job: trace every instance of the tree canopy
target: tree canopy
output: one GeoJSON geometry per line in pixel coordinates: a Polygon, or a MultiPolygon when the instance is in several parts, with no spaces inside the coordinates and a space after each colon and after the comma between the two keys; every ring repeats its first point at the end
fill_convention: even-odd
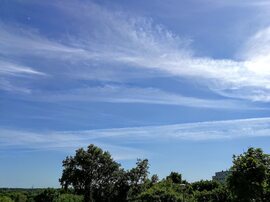
{"type": "Polygon", "coordinates": [[[62,176],[60,180],[61,185],[66,189],[70,186],[75,189],[75,192],[80,194],[83,193],[85,202],[91,202],[95,199],[100,199],[100,201],[105,199],[114,193],[114,186],[118,178],[118,174],[121,170],[120,169],[120,164],[114,161],[109,153],[110,152],[105,152],[101,149],[91,144],[86,151],[82,148],[78,149],[74,157],[70,156],[66,158],[63,162],[63,166],[64,168],[62,176]]]}
{"type": "Polygon", "coordinates": [[[263,153],[262,149],[249,148],[246,152],[237,156],[233,156],[233,165],[231,168],[232,172],[228,179],[228,185],[231,192],[235,201],[243,202],[256,201],[269,201],[269,189],[270,159],[268,154],[263,153]]]}

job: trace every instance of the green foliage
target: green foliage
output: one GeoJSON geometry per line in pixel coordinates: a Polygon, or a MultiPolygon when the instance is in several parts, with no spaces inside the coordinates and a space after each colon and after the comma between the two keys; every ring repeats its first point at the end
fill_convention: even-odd
{"type": "Polygon", "coordinates": [[[256,201],[266,201],[269,199],[265,198],[266,188],[270,186],[268,180],[269,180],[270,166],[269,155],[262,153],[264,152],[260,149],[249,148],[247,152],[238,156],[233,156],[233,165],[231,169],[232,172],[228,179],[228,185],[231,192],[235,201],[243,202],[256,201]]]}
{"type": "Polygon", "coordinates": [[[14,202],[10,197],[6,196],[0,196],[0,202],[14,202]]]}
{"type": "Polygon", "coordinates": [[[136,167],[127,172],[128,182],[128,183],[130,187],[128,191],[128,196],[127,196],[129,200],[132,200],[137,197],[138,193],[139,194],[146,189],[147,182],[148,183],[149,183],[148,176],[149,171],[148,173],[149,166],[148,161],[149,160],[145,159],[144,160],[138,159],[136,165],[136,167]]]}
{"type": "Polygon", "coordinates": [[[21,193],[15,193],[13,197],[12,197],[15,202],[27,202],[27,196],[25,194],[21,193]]]}
{"type": "Polygon", "coordinates": [[[114,196],[115,190],[115,185],[118,179],[118,174],[121,173],[120,165],[113,160],[111,156],[108,152],[104,152],[99,148],[91,144],[86,151],[82,148],[77,150],[74,157],[71,156],[66,158],[63,162],[63,166],[64,168],[62,176],[60,180],[61,185],[66,189],[70,186],[74,187],[75,192],[79,194],[84,194],[84,198],[85,202],[95,201],[105,201],[114,196]]]}
{"type": "Polygon", "coordinates": [[[191,185],[193,190],[196,191],[200,191],[198,192],[205,191],[212,191],[212,190],[217,188],[222,185],[219,185],[221,184],[215,181],[206,180],[202,180],[197,182],[192,183],[192,185],[191,185]]]}
{"type": "Polygon", "coordinates": [[[220,185],[220,186],[210,190],[204,189],[203,189],[200,191],[196,190],[194,193],[194,195],[195,201],[200,202],[227,202],[231,201],[230,199],[230,195],[227,188],[223,185],[220,185]]]}
{"type": "Polygon", "coordinates": [[[169,176],[167,176],[167,180],[172,180],[173,183],[176,183],[181,184],[182,182],[182,175],[176,172],[171,172],[169,176]]]}
{"type": "Polygon", "coordinates": [[[156,184],[159,180],[159,178],[157,174],[153,174],[155,175],[152,175],[151,180],[151,184],[156,184]]]}
{"type": "Polygon", "coordinates": [[[161,181],[156,183],[150,183],[151,186],[147,189],[139,194],[137,198],[137,201],[142,202],[174,202],[183,201],[189,202],[193,201],[192,189],[191,187],[186,181],[182,180],[182,177],[180,173],[175,172],[171,172],[170,175],[161,181]]]}
{"type": "Polygon", "coordinates": [[[52,202],[83,202],[83,197],[81,196],[70,194],[63,194],[61,195],[56,199],[52,202]]]}
{"type": "Polygon", "coordinates": [[[12,201],[17,202],[30,202],[28,198],[28,193],[27,191],[23,191],[15,189],[3,189],[1,190],[0,191],[0,198],[4,196],[10,198],[12,201]]]}
{"type": "Polygon", "coordinates": [[[134,185],[142,184],[147,180],[148,174],[149,164],[147,159],[141,160],[142,159],[138,159],[136,165],[136,167],[131,169],[128,173],[129,179],[131,184],[134,185]]]}
{"type": "Polygon", "coordinates": [[[178,202],[182,201],[183,195],[180,185],[170,182],[172,181],[163,180],[163,181],[158,183],[154,185],[150,188],[143,192],[138,196],[137,201],[144,202],[178,202]]]}
{"type": "Polygon", "coordinates": [[[39,194],[34,198],[35,202],[53,202],[57,197],[58,199],[59,194],[57,190],[51,188],[47,188],[49,189],[46,189],[39,194]]]}

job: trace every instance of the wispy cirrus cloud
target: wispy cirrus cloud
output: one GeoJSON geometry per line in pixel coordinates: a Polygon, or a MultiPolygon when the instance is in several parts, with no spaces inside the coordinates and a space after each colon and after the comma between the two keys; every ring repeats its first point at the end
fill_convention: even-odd
{"type": "Polygon", "coordinates": [[[256,0],[258,1],[248,0],[243,1],[239,0],[238,1],[228,0],[221,0],[217,1],[209,0],[210,3],[219,5],[220,6],[237,6],[244,7],[249,6],[254,7],[252,6],[257,7],[261,7],[270,6],[270,2],[266,0],[256,0]]]}
{"type": "Polygon", "coordinates": [[[33,68],[22,65],[20,65],[13,63],[5,61],[1,61],[0,59],[0,75],[14,76],[31,75],[39,75],[43,76],[47,75],[45,73],[34,70],[33,68]]]}
{"type": "Polygon", "coordinates": [[[0,89],[5,91],[15,93],[13,92],[18,93],[29,94],[31,93],[31,89],[30,89],[26,87],[20,87],[16,85],[13,84],[5,79],[1,78],[0,81],[0,89]]]}
{"type": "Polygon", "coordinates": [[[35,132],[19,130],[0,129],[0,144],[1,148],[0,151],[3,151],[16,148],[26,151],[58,151],[68,153],[73,153],[77,149],[81,147],[86,147],[90,144],[94,144],[101,147],[105,150],[109,150],[113,156],[117,160],[122,160],[135,159],[139,157],[137,156],[142,156],[148,153],[145,151],[130,147],[107,143],[103,141],[96,140],[96,139],[90,136],[74,132],[59,132],[55,131],[47,132],[35,132]]]}
{"type": "MultiPolygon", "coordinates": [[[[150,19],[129,15],[123,12],[114,12],[93,3],[86,3],[82,4],[74,1],[68,1],[63,4],[59,2],[51,3],[51,6],[55,7],[64,15],[68,18],[73,20],[71,24],[69,35],[61,35],[61,41],[56,39],[49,39],[37,31],[29,30],[25,27],[18,32],[18,26],[8,27],[2,23],[2,28],[0,32],[1,42],[1,48],[0,52],[4,55],[10,54],[14,57],[19,56],[29,56],[58,61],[57,64],[61,63],[61,68],[48,68],[48,74],[69,74],[71,79],[76,71],[76,78],[95,78],[98,80],[99,76],[88,77],[84,75],[95,73],[92,70],[102,64],[103,66],[118,65],[164,72],[167,75],[187,78],[191,78],[202,85],[207,87],[216,93],[227,97],[245,99],[253,101],[269,101],[270,81],[267,65],[269,61],[268,53],[269,47],[268,33],[270,29],[261,30],[247,42],[246,48],[242,49],[241,54],[245,55],[242,60],[230,59],[223,60],[204,57],[198,57],[189,46],[190,40],[184,39],[169,31],[161,25],[156,24],[150,19]],[[263,49],[257,52],[257,49],[263,44],[263,49]],[[11,41],[16,41],[16,43],[11,43],[11,41]]],[[[116,72],[122,70],[115,68],[116,72]]],[[[66,93],[72,91],[68,88],[66,93]]]]}
{"type": "Polygon", "coordinates": [[[16,78],[21,77],[27,79],[25,78],[30,78],[34,76],[34,77],[39,76],[48,76],[48,75],[44,73],[33,69],[33,68],[26,66],[17,64],[12,62],[1,60],[1,57],[0,59],[0,89],[11,92],[24,93],[28,94],[31,93],[31,89],[13,84],[14,83],[10,81],[15,77],[16,78]]]}
{"type": "Polygon", "coordinates": [[[66,44],[60,43],[56,40],[52,40],[44,36],[42,36],[40,32],[36,29],[22,25],[18,24],[6,24],[0,21],[0,37],[1,39],[0,44],[1,48],[0,49],[0,53],[7,57],[11,55],[16,56],[30,55],[35,56],[40,56],[46,58],[50,57],[55,58],[55,57],[60,58],[66,56],[67,58],[69,54],[74,54],[74,55],[78,54],[83,55],[85,50],[74,48],[70,46],[64,46],[66,44]]]}
{"type": "Polygon", "coordinates": [[[268,137],[270,129],[270,118],[265,118],[241,119],[220,121],[200,122],[179,124],[158,126],[140,127],[126,128],[83,131],[80,133],[92,135],[98,139],[107,138],[105,139],[114,138],[118,138],[123,140],[127,139],[131,139],[135,141],[144,141],[151,140],[149,141],[184,140],[195,141],[214,140],[235,139],[239,138],[260,137],[268,137]]]}
{"type": "Polygon", "coordinates": [[[239,110],[250,109],[260,109],[256,107],[249,104],[244,104],[239,101],[227,99],[205,99],[193,97],[184,96],[180,94],[172,93],[164,91],[154,88],[145,88],[111,85],[105,85],[107,86],[92,87],[75,89],[68,91],[59,91],[54,93],[46,92],[40,92],[34,93],[26,98],[33,100],[52,102],[64,102],[62,101],[71,102],[99,102],[122,103],[136,103],[151,104],[184,106],[189,107],[207,108],[218,109],[235,109],[239,110]]]}
{"type": "Polygon", "coordinates": [[[270,118],[265,118],[243,119],[221,121],[203,122],[167,125],[141,127],[119,128],[92,130],[74,131],[58,131],[36,132],[31,132],[23,130],[8,129],[0,128],[0,142],[1,150],[10,149],[14,147],[29,150],[45,150],[66,151],[70,152],[79,147],[84,147],[91,143],[95,144],[111,151],[117,159],[133,159],[140,155],[144,155],[149,152],[147,150],[143,151],[136,149],[131,146],[124,146],[120,145],[131,141],[134,144],[142,141],[148,144],[154,144],[160,141],[204,141],[229,140],[243,138],[265,137],[269,137],[270,131],[270,118]]]}
{"type": "MultiPolygon", "coordinates": [[[[97,53],[97,58],[102,58],[108,61],[121,63],[139,67],[160,70],[170,74],[182,77],[192,77],[197,80],[200,80],[215,92],[225,96],[250,100],[255,101],[268,101],[267,96],[269,89],[269,78],[266,67],[268,63],[268,48],[269,44],[268,35],[268,28],[261,30],[249,39],[246,44],[239,54],[245,55],[242,60],[230,59],[223,60],[201,57],[197,57],[189,46],[190,40],[179,37],[160,25],[156,25],[150,20],[143,18],[136,18],[128,16],[123,13],[113,13],[94,4],[82,5],[78,4],[73,7],[68,5],[60,8],[70,15],[75,15],[80,23],[87,25],[86,19],[91,19],[93,23],[102,25],[106,23],[106,26],[98,26],[97,30],[99,34],[91,35],[87,29],[80,32],[81,40],[74,39],[73,43],[79,47],[83,44],[84,48],[97,53]],[[81,12],[71,12],[76,10],[81,12]],[[98,17],[93,17],[98,13],[98,17]],[[249,90],[249,95],[246,94],[249,90]]],[[[266,1],[260,1],[256,3],[263,3],[266,1]]]]}

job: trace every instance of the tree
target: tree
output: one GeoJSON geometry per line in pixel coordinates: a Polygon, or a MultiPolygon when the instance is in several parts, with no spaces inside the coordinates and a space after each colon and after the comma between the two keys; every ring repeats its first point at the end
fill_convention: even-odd
{"type": "Polygon", "coordinates": [[[233,165],[231,169],[231,174],[228,178],[228,186],[233,196],[234,200],[239,202],[260,201],[265,201],[269,199],[264,199],[264,193],[267,186],[269,187],[268,180],[269,179],[270,167],[269,168],[270,162],[269,155],[262,153],[264,152],[260,149],[249,148],[248,151],[238,156],[233,156],[233,165]]]}
{"type": "Polygon", "coordinates": [[[221,186],[221,184],[216,181],[205,180],[202,180],[192,183],[192,189],[195,191],[200,191],[198,192],[207,191],[212,191],[212,190],[217,188],[221,186]]]}
{"type": "Polygon", "coordinates": [[[128,173],[130,180],[130,182],[132,185],[136,185],[144,183],[147,179],[148,175],[149,164],[147,159],[141,160],[142,159],[138,159],[136,163],[136,167],[131,169],[128,173]]]}
{"type": "Polygon", "coordinates": [[[194,196],[196,201],[199,202],[227,202],[231,201],[230,198],[230,196],[228,190],[226,186],[222,184],[218,184],[218,186],[217,187],[213,186],[211,189],[209,186],[204,187],[206,188],[199,187],[199,188],[194,190],[194,196]]]}
{"type": "Polygon", "coordinates": [[[154,185],[150,188],[140,194],[139,195],[137,201],[140,202],[181,202],[183,197],[179,186],[172,183],[172,182],[163,181],[154,185]]]}
{"type": "Polygon", "coordinates": [[[182,175],[179,173],[175,172],[171,172],[169,176],[168,175],[166,179],[169,180],[171,180],[173,183],[180,184],[182,183],[182,175]]]}
{"type": "Polygon", "coordinates": [[[152,185],[156,184],[159,180],[159,178],[157,174],[153,174],[155,175],[152,175],[151,179],[151,183],[152,185]]]}
{"type": "Polygon", "coordinates": [[[84,202],[101,201],[109,201],[112,196],[114,192],[115,185],[118,179],[118,174],[120,171],[120,164],[116,163],[112,158],[109,152],[105,152],[101,149],[91,144],[86,151],[82,148],[77,150],[75,156],[70,156],[66,158],[63,162],[63,167],[64,167],[61,179],[59,180],[63,188],[68,189],[68,187],[72,186],[77,194],[84,194],[84,202]]]}
{"type": "Polygon", "coordinates": [[[35,197],[35,202],[52,202],[57,198],[59,194],[55,189],[49,188],[47,189],[46,189],[40,193],[36,196],[35,197]]]}
{"type": "Polygon", "coordinates": [[[145,159],[144,160],[138,159],[136,165],[136,167],[127,172],[128,179],[128,183],[130,187],[129,191],[128,196],[129,199],[136,198],[138,194],[142,192],[145,184],[148,179],[148,173],[149,166],[148,161],[149,160],[145,159]]]}
{"type": "Polygon", "coordinates": [[[170,179],[164,179],[159,182],[153,185],[138,195],[137,200],[139,202],[182,202],[183,200],[187,202],[188,201],[193,201],[192,198],[191,194],[188,194],[187,190],[184,190],[180,183],[175,183],[170,179]]]}

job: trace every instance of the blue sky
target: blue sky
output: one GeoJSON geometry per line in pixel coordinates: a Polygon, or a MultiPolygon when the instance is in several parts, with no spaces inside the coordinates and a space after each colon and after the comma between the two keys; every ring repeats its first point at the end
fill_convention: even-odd
{"type": "Polygon", "coordinates": [[[108,151],[127,169],[134,166],[137,158],[148,158],[151,166],[150,171],[164,177],[171,171],[181,172],[188,181],[210,179],[214,172],[227,169],[231,166],[232,155],[241,153],[251,146],[264,148],[265,152],[270,152],[270,104],[270,30],[269,1],[261,0],[234,1],[230,0],[171,0],[127,1],[121,0],[109,1],[63,0],[56,1],[12,0],[2,0],[0,9],[0,187],[59,187],[58,179],[61,175],[61,161],[68,155],[73,155],[76,149],[93,143],[108,151]]]}

